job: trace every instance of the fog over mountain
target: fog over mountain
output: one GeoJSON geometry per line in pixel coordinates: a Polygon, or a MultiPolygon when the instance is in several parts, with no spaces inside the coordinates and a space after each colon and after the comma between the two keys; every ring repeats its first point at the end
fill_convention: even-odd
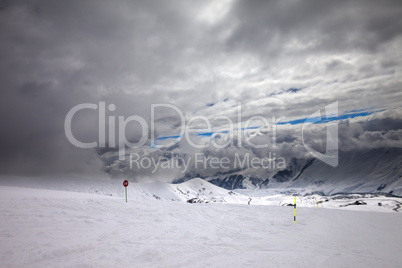
{"type": "Polygon", "coordinates": [[[306,187],[329,194],[342,191],[402,193],[402,89],[402,3],[398,1],[116,1],[39,1],[4,1],[0,3],[0,126],[0,174],[30,176],[69,174],[93,177],[127,178],[133,181],[152,181],[179,182],[198,176],[226,188],[306,187]],[[76,147],[75,141],[89,148],[76,147]]]}

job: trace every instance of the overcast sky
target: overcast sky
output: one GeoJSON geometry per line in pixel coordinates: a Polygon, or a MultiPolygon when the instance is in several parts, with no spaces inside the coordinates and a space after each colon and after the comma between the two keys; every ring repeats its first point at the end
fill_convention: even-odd
{"type": "MultiPolygon", "coordinates": [[[[64,124],[67,113],[77,104],[103,102],[116,105],[115,112],[107,111],[107,116],[124,116],[139,115],[149,124],[151,119],[151,104],[170,104],[180,108],[187,120],[195,115],[211,118],[217,115],[226,115],[237,121],[237,108],[241,106],[243,123],[253,115],[267,118],[284,116],[288,121],[307,117],[337,100],[340,114],[356,110],[380,111],[365,117],[344,120],[339,122],[340,149],[401,146],[402,64],[402,1],[284,1],[1,1],[0,6],[0,174],[35,175],[64,173],[97,174],[120,172],[106,154],[114,149],[80,149],[71,144],[66,137],[64,124]]],[[[75,137],[84,142],[98,141],[98,115],[96,111],[87,110],[74,117],[72,128],[75,137]]],[[[297,126],[283,126],[278,138],[281,154],[297,157],[306,152],[294,145],[301,133],[297,126]]],[[[172,110],[156,113],[156,136],[177,135],[180,131],[180,121],[176,114],[172,110]]],[[[138,125],[132,124],[127,130],[128,139],[138,140],[142,133],[138,125]]],[[[244,149],[228,148],[220,150],[213,148],[207,152],[222,156],[244,149]]],[[[174,148],[176,153],[189,153],[188,144],[184,142],[174,148]]],[[[320,138],[315,137],[310,143],[321,146],[320,138]]],[[[216,121],[213,127],[219,127],[220,123],[216,121]]],[[[143,150],[150,147],[148,141],[143,150]]],[[[255,155],[262,154],[254,150],[255,155]]]]}

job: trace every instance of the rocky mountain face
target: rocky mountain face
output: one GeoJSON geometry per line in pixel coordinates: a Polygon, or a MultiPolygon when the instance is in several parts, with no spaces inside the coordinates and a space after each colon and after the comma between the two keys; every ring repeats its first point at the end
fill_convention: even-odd
{"type": "Polygon", "coordinates": [[[248,169],[224,174],[218,174],[204,179],[214,184],[227,189],[284,188],[303,188],[323,192],[326,194],[345,193],[368,193],[381,192],[402,195],[402,148],[388,148],[386,149],[376,149],[357,151],[339,152],[339,165],[336,167],[332,167],[319,160],[314,158],[306,159],[292,159],[287,163],[286,168],[274,172],[270,171],[252,170],[248,169]]]}

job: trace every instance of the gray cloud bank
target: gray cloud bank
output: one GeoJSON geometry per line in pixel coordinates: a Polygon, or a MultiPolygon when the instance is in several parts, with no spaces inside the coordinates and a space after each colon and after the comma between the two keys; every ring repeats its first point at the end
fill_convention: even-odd
{"type": "MultiPolygon", "coordinates": [[[[326,153],[327,139],[326,124],[309,125],[302,131],[302,124],[296,125],[278,125],[276,132],[274,144],[272,141],[273,131],[262,132],[258,130],[252,131],[243,137],[241,146],[237,146],[239,137],[234,134],[233,145],[222,148],[212,145],[199,149],[190,146],[185,138],[173,146],[160,149],[147,148],[135,149],[128,149],[126,159],[118,160],[118,152],[108,152],[100,156],[105,163],[105,171],[115,177],[127,176],[138,179],[155,179],[169,181],[180,179],[184,177],[206,177],[242,171],[242,174],[261,179],[272,176],[296,159],[307,161],[313,157],[306,149],[305,145],[321,153],[326,153]],[[218,162],[226,157],[228,164],[211,164],[210,158],[215,158],[218,162]],[[264,163],[251,166],[251,159],[265,159],[264,163]],[[245,166],[240,164],[247,158],[245,166]],[[262,149],[257,147],[263,145],[268,145],[262,149]],[[249,139],[249,143],[245,141],[247,136],[249,139]],[[135,155],[130,159],[129,154],[135,155]],[[164,163],[167,168],[163,168],[164,163]]],[[[386,148],[402,148],[402,108],[375,113],[369,116],[337,121],[339,134],[338,148],[342,155],[353,154],[386,148]],[[387,129],[383,128],[383,121],[387,121],[387,129]]],[[[214,139],[219,144],[226,144],[229,140],[229,134],[223,134],[221,138],[214,139]]],[[[207,138],[204,142],[211,142],[207,138]]],[[[203,144],[199,140],[197,144],[203,144]]]]}
{"type": "MultiPolygon", "coordinates": [[[[29,1],[3,1],[0,5],[0,93],[0,173],[5,174],[32,175],[67,173],[102,175],[106,171],[112,175],[127,172],[119,161],[114,162],[113,149],[81,149],[74,146],[67,140],[64,130],[64,121],[69,109],[81,103],[97,103],[116,104],[116,111],[107,115],[122,116],[139,115],[149,123],[151,119],[151,104],[168,103],[179,107],[187,118],[199,115],[211,118],[217,115],[226,115],[236,120],[236,106],[241,102],[243,121],[257,115],[265,117],[284,116],[289,120],[306,117],[333,101],[339,101],[340,112],[368,108],[382,108],[387,110],[361,119],[345,120],[339,124],[340,149],[346,150],[376,147],[401,147],[401,115],[400,110],[402,95],[401,87],[402,5],[400,1],[318,1],[29,1]]],[[[278,144],[277,153],[286,157],[303,157],[306,153],[300,143],[300,128],[285,125],[281,127],[277,139],[278,144]]],[[[75,118],[72,129],[78,139],[88,142],[98,139],[98,116],[96,112],[84,111],[75,118]]],[[[178,134],[180,126],[176,114],[158,113],[155,132],[159,136],[178,134]]],[[[222,156],[248,152],[263,157],[268,151],[245,148],[204,149],[204,153],[222,156]]],[[[322,149],[325,131],[319,129],[312,132],[309,144],[322,149]]],[[[184,142],[166,151],[189,156],[196,152],[184,142]]],[[[138,140],[142,130],[132,125],[126,134],[130,140],[138,140]]],[[[177,171],[157,176],[178,177],[177,171]]],[[[129,171],[132,176],[152,175],[129,171]]],[[[141,150],[149,154],[149,143],[141,150]]],[[[256,136],[256,142],[265,136],[256,136]]]]}

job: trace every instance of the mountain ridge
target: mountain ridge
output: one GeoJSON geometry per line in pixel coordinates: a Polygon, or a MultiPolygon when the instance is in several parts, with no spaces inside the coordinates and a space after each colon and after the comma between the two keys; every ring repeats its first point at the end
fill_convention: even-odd
{"type": "Polygon", "coordinates": [[[288,163],[285,169],[280,170],[276,172],[268,171],[264,174],[263,172],[249,169],[228,173],[202,178],[212,183],[229,190],[238,189],[296,188],[306,188],[315,191],[320,191],[326,194],[347,193],[376,193],[380,192],[393,194],[402,195],[402,148],[383,148],[376,149],[353,151],[339,151],[339,165],[336,167],[332,167],[315,158],[305,159],[298,159],[292,158],[288,163]]]}

